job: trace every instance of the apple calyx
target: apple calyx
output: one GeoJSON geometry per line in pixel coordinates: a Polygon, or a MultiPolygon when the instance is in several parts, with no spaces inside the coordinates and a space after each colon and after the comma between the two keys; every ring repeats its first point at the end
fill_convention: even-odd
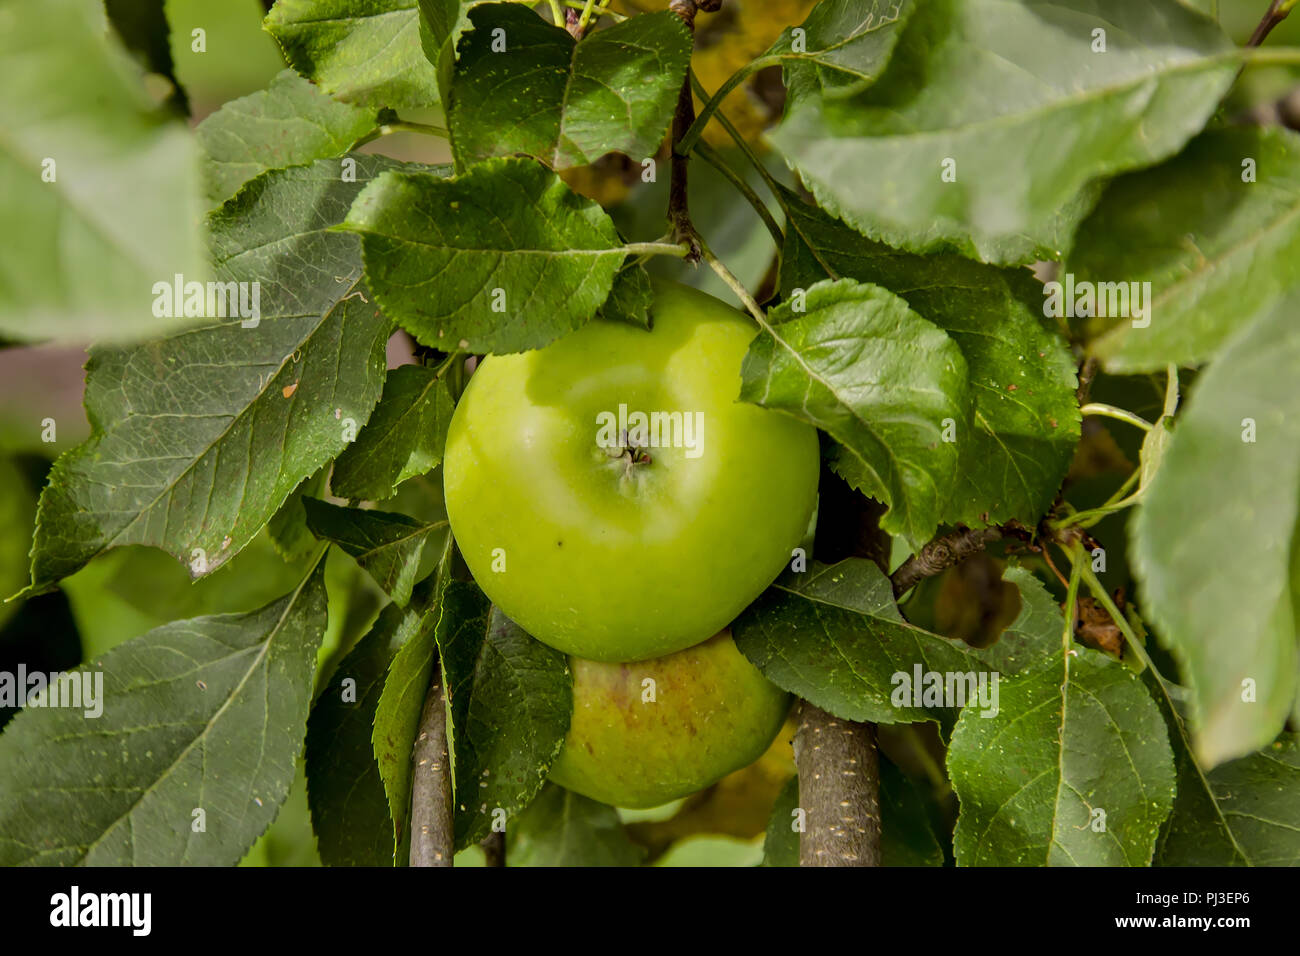
{"type": "Polygon", "coordinates": [[[634,470],[639,466],[651,464],[653,460],[650,454],[645,450],[649,446],[638,437],[630,436],[628,430],[624,429],[620,433],[617,446],[604,448],[612,463],[621,461],[623,465],[621,479],[625,482],[634,476],[634,470]]]}
{"type": "Polygon", "coordinates": [[[652,463],[652,458],[644,449],[649,446],[638,437],[631,437],[625,428],[620,434],[618,445],[606,449],[607,454],[613,459],[626,459],[628,466],[628,470],[635,465],[652,463]]]}

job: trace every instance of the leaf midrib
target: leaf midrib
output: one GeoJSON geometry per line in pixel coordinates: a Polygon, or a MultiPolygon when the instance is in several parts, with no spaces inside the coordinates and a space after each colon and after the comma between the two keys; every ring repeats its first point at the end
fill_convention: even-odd
{"type": "Polygon", "coordinates": [[[873,74],[857,69],[853,69],[838,63],[824,62],[822,58],[827,54],[832,53],[888,27],[901,23],[908,18],[900,16],[893,19],[883,19],[874,26],[866,26],[867,21],[863,21],[844,38],[816,51],[797,53],[792,50],[773,53],[763,58],[778,61],[789,60],[797,62],[808,62],[831,70],[866,79],[871,79],[873,74]]]}
{"type": "Polygon", "coordinates": [[[317,567],[315,563],[288,599],[284,610],[268,632],[257,653],[236,686],[217,710],[190,742],[160,774],[154,784],[143,789],[137,799],[111,822],[94,841],[87,845],[77,858],[77,862],[84,862],[94,849],[124,820],[128,818],[145,798],[154,793],[157,787],[161,785],[200,741],[204,740],[225,712],[239,695],[253,674],[259,670],[277,635],[283,627],[306,587],[314,578],[317,567]]]}
{"type": "Polygon", "coordinates": [[[359,561],[373,557],[383,551],[408,543],[413,539],[449,527],[449,522],[444,519],[427,524],[419,524],[412,526],[405,526],[410,529],[408,533],[359,552],[354,557],[359,561]]]}
{"type": "MultiPolygon", "coordinates": [[[[1170,77],[1181,73],[1207,70],[1240,57],[1240,50],[1234,48],[1209,55],[1203,55],[1168,66],[1159,73],[1133,76],[1115,84],[1093,87],[1020,112],[1010,112],[937,128],[895,133],[865,133],[849,136],[817,137],[815,141],[851,142],[867,141],[877,143],[917,142],[933,138],[962,136],[1000,127],[1016,127],[1040,122],[1041,117],[1128,92],[1145,83],[1160,83],[1170,77]]],[[[1108,167],[1103,167],[1096,175],[1103,174],[1108,167]]],[[[812,137],[804,137],[812,142],[812,137]]]]}
{"type": "MultiPolygon", "coordinates": [[[[1252,256],[1259,251],[1266,238],[1300,217],[1300,195],[1297,195],[1294,202],[1262,229],[1253,230],[1231,246],[1220,251],[1213,259],[1202,255],[1196,267],[1186,271],[1154,296],[1150,308],[1182,296],[1188,286],[1204,280],[1222,267],[1244,250],[1249,250],[1252,256]]],[[[1100,356],[1122,350],[1123,344],[1127,340],[1130,327],[1125,321],[1121,321],[1092,343],[1089,351],[1100,356]]]]}
{"type": "MultiPolygon", "coordinates": [[[[268,394],[269,388],[297,352],[318,333],[321,328],[333,315],[336,309],[356,291],[362,280],[358,278],[348,287],[347,294],[336,300],[300,338],[297,345],[283,356],[273,372],[269,373],[262,387],[238,413],[231,416],[228,425],[196,454],[192,458],[189,464],[163,485],[156,496],[137,510],[135,516],[110,537],[106,543],[96,551],[96,555],[115,547],[122,537],[131,529],[167,495],[172,493],[180,482],[221,442],[226,438],[237,423],[268,394]]],[[[219,565],[209,567],[209,571],[215,570],[219,565]]]]}
{"type": "Polygon", "coordinates": [[[316,24],[356,24],[391,18],[405,19],[413,15],[418,19],[419,15],[418,8],[414,5],[391,10],[355,16],[340,15],[336,16],[306,17],[297,17],[290,19],[287,13],[273,21],[268,21],[268,25],[282,28],[316,24]]]}

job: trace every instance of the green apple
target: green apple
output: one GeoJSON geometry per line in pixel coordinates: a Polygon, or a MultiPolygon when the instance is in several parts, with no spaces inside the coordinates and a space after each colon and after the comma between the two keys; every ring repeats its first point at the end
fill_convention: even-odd
{"type": "Polygon", "coordinates": [[[741,364],[756,330],[747,319],[714,298],[676,283],[657,284],[652,332],[600,319],[538,351],[487,357],[474,374],[450,422],[444,462],[445,497],[451,528],[471,573],[490,599],[530,634],[559,650],[592,660],[623,661],[656,657],[701,642],[727,625],[778,575],[803,537],[816,503],[819,455],[815,428],[786,415],[739,401],[741,364]]]}
{"type": "Polygon", "coordinates": [[[723,631],[701,644],[657,659],[619,664],[570,657],[574,703],[571,727],[550,774],[552,781],[570,790],[616,807],[641,808],[657,806],[695,792],[756,760],[768,748],[783,724],[789,705],[789,695],[768,681],[737,649],[729,631],[723,631]]]}

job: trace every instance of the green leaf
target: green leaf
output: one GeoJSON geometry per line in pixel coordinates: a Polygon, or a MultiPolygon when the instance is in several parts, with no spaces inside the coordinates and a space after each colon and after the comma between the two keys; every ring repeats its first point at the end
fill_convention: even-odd
{"type": "Polygon", "coordinates": [[[26,581],[30,532],[33,528],[36,510],[36,498],[26,476],[15,459],[7,455],[0,455],[0,528],[5,530],[0,537],[0,627],[22,606],[16,601],[4,603],[7,598],[22,588],[26,581]]]}
{"type": "Polygon", "coordinates": [[[538,793],[567,733],[573,706],[572,682],[565,656],[530,637],[496,609],[472,582],[451,582],[444,593],[442,615],[435,632],[448,694],[455,767],[455,824],[457,849],[478,841],[491,830],[496,812],[503,811],[508,818],[529,804],[538,793]]]}
{"type": "Polygon", "coordinates": [[[1061,274],[1072,273],[1076,282],[1150,283],[1146,318],[1114,317],[1082,319],[1095,337],[1089,348],[1114,372],[1161,371],[1168,363],[1193,364],[1211,358],[1231,335],[1265,313],[1300,280],[1300,135],[1280,128],[1230,127],[1201,134],[1176,158],[1156,168],[1122,177],[1110,184],[1093,214],[1083,223],[1061,274]],[[1252,181],[1244,181],[1247,160],[1254,164],[1252,181]]]}
{"type": "Polygon", "coordinates": [[[123,547],[95,561],[90,568],[60,584],[76,606],[83,599],[90,605],[77,617],[91,627],[83,629],[84,660],[88,660],[145,630],[173,620],[214,614],[249,611],[263,606],[294,587],[310,567],[310,560],[287,561],[278,554],[268,534],[262,533],[215,574],[192,583],[185,568],[160,550],[137,546],[123,547]],[[110,596],[126,603],[134,612],[120,628],[109,625],[113,614],[103,607],[110,596]],[[102,624],[120,639],[103,644],[96,633],[102,624]]]}
{"type": "Polygon", "coordinates": [[[1222,765],[1200,779],[1195,801],[1184,801],[1182,776],[1174,812],[1157,860],[1161,866],[1216,866],[1249,864],[1255,866],[1295,866],[1300,864],[1300,736],[1285,732],[1272,744],[1258,752],[1222,765]]]}
{"type": "Polygon", "coordinates": [[[479,0],[419,0],[418,4],[421,17],[421,41],[427,59],[435,68],[438,87],[446,101],[451,89],[457,42],[470,25],[467,11],[479,0]]]}
{"type": "Polygon", "coordinates": [[[0,261],[0,337],[19,340],[130,341],[152,337],[188,324],[183,317],[155,316],[153,285],[178,273],[195,282],[208,279],[197,222],[200,214],[197,150],[186,127],[171,112],[159,109],[146,94],[139,69],[107,29],[103,5],[95,0],[52,0],[39,4],[14,0],[0,0],[0,57],[7,65],[7,81],[0,90],[0,215],[11,238],[0,261]]]}
{"type": "MultiPolygon", "coordinates": [[[[954,711],[942,701],[925,702],[925,680],[918,684],[915,672],[993,677],[990,670],[1004,678],[1033,666],[1058,647],[1062,621],[1059,614],[1048,616],[1046,591],[1025,571],[1011,578],[1022,591],[1022,614],[991,647],[979,650],[957,640],[946,639],[905,622],[895,603],[890,582],[872,561],[852,557],[832,566],[814,563],[806,573],[784,575],[733,622],[732,631],[738,648],[770,681],[843,719],[887,724],[949,719],[954,711]],[[923,695],[919,706],[914,694],[923,695]]],[[[975,689],[964,683],[963,692],[975,689]]]]}
{"type": "Polygon", "coordinates": [[[799,28],[787,27],[762,59],[774,59],[783,66],[785,84],[792,99],[807,95],[846,96],[861,92],[877,80],[893,52],[903,28],[916,6],[915,0],[821,0],[799,28]]]}
{"type": "Polygon", "coordinates": [[[559,169],[589,164],[610,152],[621,152],[636,159],[653,155],[661,144],[672,117],[691,54],[692,36],[679,17],[668,11],[638,15],[576,41],[565,29],[552,25],[516,2],[475,6],[468,15],[474,29],[460,43],[449,118],[454,153],[461,168],[491,157],[527,154],[559,169]]]}
{"type": "Polygon", "coordinates": [[[1038,578],[1022,567],[1010,566],[1004,570],[1003,580],[1014,585],[1018,589],[1020,600],[1020,611],[993,644],[975,650],[977,654],[1004,675],[1014,675],[1034,666],[1057,648],[1064,625],[1062,609],[1038,578]]]}
{"type": "Polygon", "coordinates": [[[1182,712],[1186,695],[1185,689],[1167,683],[1149,667],[1142,672],[1142,677],[1159,706],[1172,748],[1176,775],[1176,795],[1174,805],[1158,840],[1154,863],[1160,866],[1195,865],[1235,866],[1249,864],[1245,852],[1232,830],[1204,771],[1196,761],[1191,736],[1182,712]]]}
{"type": "Polygon", "coordinates": [[[402,514],[337,506],[314,498],[305,498],[302,502],[305,508],[307,525],[317,537],[334,543],[353,558],[399,606],[404,607],[410,599],[426,547],[432,539],[434,550],[438,549],[449,533],[447,521],[423,522],[402,514]]]}
{"type": "Polygon", "coordinates": [[[890,761],[881,757],[879,766],[880,786],[879,794],[881,818],[881,865],[888,867],[935,867],[944,865],[944,855],[927,811],[925,799],[919,788],[890,761]]]}
{"type": "Polygon", "coordinates": [[[435,69],[423,52],[417,0],[278,0],[265,20],[265,27],[279,43],[290,65],[337,99],[374,107],[423,108],[437,105],[439,98],[435,69]]]}
{"type": "Polygon", "coordinates": [[[957,443],[943,440],[945,426],[961,429],[969,421],[966,364],[956,344],[945,333],[910,310],[903,300],[879,287],[841,280],[819,283],[806,290],[806,302],[784,302],[768,314],[773,329],[761,332],[751,345],[742,367],[742,400],[790,413],[825,431],[841,444],[843,452],[833,465],[839,473],[867,495],[890,506],[881,523],[888,532],[903,535],[917,550],[932,537],[957,478],[957,443]]]}
{"type": "Polygon", "coordinates": [[[376,111],[334,101],[292,70],[285,70],[276,76],[267,89],[228,102],[196,127],[196,134],[205,154],[204,169],[208,198],[217,205],[235,194],[241,185],[268,169],[285,168],[339,155],[376,126],[376,111]]]}
{"type": "Polygon", "coordinates": [[[632,264],[624,267],[615,277],[610,296],[598,311],[598,317],[615,321],[621,321],[649,331],[652,324],[652,308],[654,301],[654,290],[649,276],[644,267],[638,264],[632,264]]]}
{"type": "Polygon", "coordinates": [[[1148,668],[1142,676],[1159,704],[1173,748],[1178,780],[1175,804],[1163,830],[1156,852],[1156,866],[1183,866],[1296,865],[1300,862],[1300,744],[1295,734],[1285,733],[1262,751],[1227,763],[1206,774],[1195,760],[1191,737],[1182,714],[1187,691],[1163,681],[1148,668]]]}
{"type": "Polygon", "coordinates": [[[586,867],[639,866],[645,852],[628,838],[615,809],[548,783],[508,830],[507,862],[509,866],[586,867]]]}
{"type": "Polygon", "coordinates": [[[417,365],[405,365],[388,371],[381,398],[365,427],[336,460],[330,486],[341,497],[379,501],[392,496],[403,481],[429,472],[440,464],[454,402],[444,380],[432,369],[417,365]]]}
{"type": "Polygon", "coordinates": [[[1215,769],[1208,778],[1237,840],[1246,850],[1253,866],[1296,866],[1300,861],[1300,739],[1295,733],[1285,733],[1276,741],[1255,754],[1233,761],[1215,769]]]}
{"type": "Polygon", "coordinates": [[[268,537],[276,552],[287,562],[299,561],[314,551],[317,545],[317,539],[308,525],[304,502],[308,498],[313,499],[325,494],[327,485],[328,469],[323,467],[317,473],[303,481],[288,498],[267,524],[268,537]]]}
{"type": "Polygon", "coordinates": [[[959,866],[1011,865],[1149,866],[1159,829],[1173,803],[1176,773],[1160,710],[1132,671],[1097,651],[1076,646],[1065,654],[1058,648],[1055,656],[1002,686],[999,712],[990,718],[973,709],[964,710],[952,735],[948,756],[949,774],[962,806],[953,841],[959,866]]]}
{"type": "Polygon", "coordinates": [[[1015,519],[1032,526],[1050,507],[1066,473],[1080,433],[1074,357],[1057,334],[1043,327],[1041,285],[1024,270],[997,269],[951,254],[918,256],[868,240],[785,189],[781,200],[789,215],[779,283],[784,297],[824,279],[850,278],[880,286],[902,297],[915,312],[946,331],[966,358],[974,407],[973,426],[957,432],[959,462],[956,489],[943,510],[944,523],[998,524],[1015,519]]]}
{"type": "Polygon", "coordinates": [[[1289,301],[1236,336],[1198,379],[1189,401],[1177,419],[1160,467],[1145,493],[1132,527],[1131,557],[1140,582],[1143,612],[1165,647],[1172,651],[1191,696],[1190,707],[1198,760],[1206,767],[1265,748],[1282,729],[1297,697],[1297,632],[1293,562],[1300,497],[1300,404],[1293,379],[1300,364],[1300,329],[1289,301]],[[1225,535],[1231,539],[1231,554],[1225,559],[1225,535]]]}
{"type": "Polygon", "coordinates": [[[1152,164],[1177,152],[1205,124],[1238,71],[1239,55],[1215,24],[1173,0],[1094,0],[1072,7],[1025,0],[930,0],[913,14],[883,75],[870,89],[854,97],[797,96],[771,138],[826,210],[872,238],[920,253],[949,249],[980,260],[1006,264],[1061,257],[1076,226],[1097,199],[1099,178],[1152,164]],[[1105,30],[1106,52],[1094,52],[1096,29],[1105,30]]]}
{"type": "Polygon", "coordinates": [[[517,352],[541,346],[587,323],[607,298],[624,257],[623,244],[608,216],[597,204],[572,192],[555,174],[533,161],[522,159],[491,159],[450,180],[423,173],[393,173],[380,177],[358,197],[343,227],[362,234],[367,280],[383,309],[424,345],[451,352],[517,352]]]}
{"type": "Polygon", "coordinates": [[[84,708],[26,708],[5,728],[0,744],[0,865],[234,865],[271,822],[293,781],[310,704],[316,652],[327,622],[322,564],[318,564],[293,592],[255,612],[195,618],[161,626],[106,653],[92,668],[73,673],[102,676],[102,714],[88,723],[84,708]],[[194,830],[200,808],[206,830],[194,830]]]}
{"type": "Polygon", "coordinates": [[[363,182],[395,162],[379,157],[355,156],[357,182],[341,182],[337,160],[260,175],[211,218],[212,243],[221,281],[259,283],[261,316],[255,327],[243,328],[240,319],[214,320],[185,334],[128,350],[96,349],[88,364],[85,402],[92,427],[92,438],[57,460],[42,498],[33,557],[33,588],[42,589],[77,570],[98,553],[126,544],[151,544],[188,563],[195,578],[216,569],[246,545],[300,483],[343,449],[348,423],[365,422],[381,391],[390,324],[364,296],[357,239],[328,227],[342,218],[363,182]]]}
{"type": "Polygon", "coordinates": [[[402,842],[405,808],[396,816],[391,809],[372,742],[372,728],[393,660],[409,644],[429,639],[437,616],[430,614],[433,590],[422,585],[417,597],[406,609],[390,603],[382,612],[372,628],[345,657],[318,698],[308,721],[306,759],[311,818],[322,862],[331,866],[393,866],[396,847],[402,842]]]}
{"type": "Polygon", "coordinates": [[[389,806],[389,813],[400,841],[406,832],[411,801],[411,764],[413,750],[433,671],[436,649],[434,633],[441,611],[443,590],[448,580],[445,573],[450,550],[448,542],[444,550],[438,576],[427,580],[416,587],[408,612],[426,608],[425,616],[419,628],[402,645],[392,660],[374,714],[371,744],[389,806]]]}
{"type": "Polygon", "coordinates": [[[799,835],[794,828],[796,821],[794,814],[798,807],[799,789],[797,775],[788,780],[778,795],[769,818],[765,832],[763,866],[772,867],[798,867],[800,854],[799,835]]]}

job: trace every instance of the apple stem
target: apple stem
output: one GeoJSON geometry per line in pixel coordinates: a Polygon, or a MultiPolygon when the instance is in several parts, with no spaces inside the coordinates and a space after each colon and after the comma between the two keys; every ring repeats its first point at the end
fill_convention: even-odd
{"type": "Polygon", "coordinates": [[[776,337],[771,325],[757,301],[733,273],[721,262],[707,245],[701,241],[701,253],[705,262],[715,273],[733,292],[754,318],[761,329],[776,337]]]}

